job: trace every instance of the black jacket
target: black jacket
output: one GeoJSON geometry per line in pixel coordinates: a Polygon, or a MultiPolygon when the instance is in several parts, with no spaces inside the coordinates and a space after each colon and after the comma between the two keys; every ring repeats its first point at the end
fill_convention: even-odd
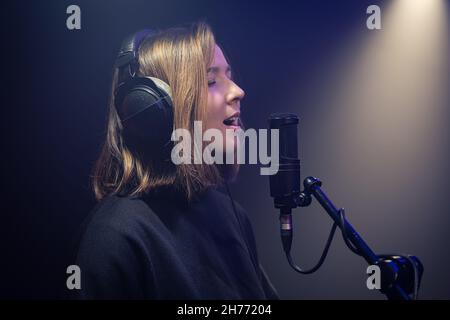
{"type": "Polygon", "coordinates": [[[161,193],[157,196],[136,198],[113,196],[109,196],[98,204],[91,213],[83,226],[76,261],[81,270],[81,290],[71,290],[72,298],[83,299],[279,299],[276,292],[259,264],[253,232],[250,222],[244,210],[235,202],[240,224],[234,212],[230,198],[218,190],[211,188],[196,202],[189,204],[178,199],[170,191],[161,193]]]}

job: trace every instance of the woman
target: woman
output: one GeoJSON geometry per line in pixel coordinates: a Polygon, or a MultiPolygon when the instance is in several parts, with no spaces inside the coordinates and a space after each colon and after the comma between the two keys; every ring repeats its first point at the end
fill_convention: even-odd
{"type": "MultiPolygon", "coordinates": [[[[143,40],[136,35],[131,45],[137,54],[136,60],[126,58],[134,54],[127,44],[118,59],[109,113],[107,137],[94,171],[93,185],[96,198],[99,202],[84,224],[76,261],[81,270],[81,289],[75,293],[78,298],[89,299],[117,298],[132,299],[277,299],[277,295],[259,264],[251,225],[244,210],[219,190],[225,186],[228,192],[227,181],[234,180],[239,166],[199,163],[176,165],[170,159],[173,142],[168,141],[171,129],[184,128],[193,133],[193,121],[202,121],[203,129],[216,128],[225,134],[226,129],[240,127],[240,102],[245,92],[233,82],[228,64],[207,23],[197,23],[187,27],[144,33],[143,40]],[[132,112],[133,104],[121,91],[120,84],[129,83],[133,77],[151,77],[163,98],[158,100],[160,109],[146,107],[132,112]]],[[[224,154],[236,148],[236,141],[229,137],[223,148],[224,154]]]]}

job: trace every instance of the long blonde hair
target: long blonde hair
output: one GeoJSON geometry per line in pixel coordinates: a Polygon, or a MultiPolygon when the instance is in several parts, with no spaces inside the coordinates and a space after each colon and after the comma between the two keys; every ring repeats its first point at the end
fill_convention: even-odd
{"type": "MultiPolygon", "coordinates": [[[[161,79],[171,87],[172,93],[174,120],[174,129],[181,128],[187,129],[193,134],[193,126],[195,120],[205,121],[208,94],[207,79],[207,69],[213,61],[215,44],[215,39],[211,29],[206,22],[198,22],[186,27],[180,27],[163,30],[152,36],[144,39],[138,50],[139,76],[149,76],[161,79]]],[[[145,157],[128,146],[122,135],[122,126],[114,102],[114,90],[117,85],[118,70],[115,70],[112,83],[106,138],[93,170],[92,183],[95,197],[98,201],[109,195],[115,194],[132,196],[144,194],[159,187],[172,186],[182,194],[186,199],[191,200],[211,186],[219,185],[223,182],[223,178],[217,166],[202,164],[187,164],[175,166],[171,163],[162,163],[155,157],[145,157]]]]}

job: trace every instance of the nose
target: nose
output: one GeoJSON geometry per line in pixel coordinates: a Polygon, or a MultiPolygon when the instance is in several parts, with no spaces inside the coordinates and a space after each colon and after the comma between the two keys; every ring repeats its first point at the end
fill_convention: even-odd
{"type": "Polygon", "coordinates": [[[239,87],[234,81],[230,80],[229,81],[230,85],[229,86],[226,98],[229,105],[230,104],[237,103],[244,98],[245,94],[244,90],[239,87]]]}

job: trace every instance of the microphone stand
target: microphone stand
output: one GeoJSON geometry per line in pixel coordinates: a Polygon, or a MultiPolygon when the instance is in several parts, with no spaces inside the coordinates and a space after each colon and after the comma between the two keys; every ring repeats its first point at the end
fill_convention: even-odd
{"type": "MultiPolygon", "coordinates": [[[[301,270],[294,266],[289,254],[292,241],[292,224],[291,209],[297,207],[305,207],[309,205],[314,197],[342,231],[346,243],[352,251],[364,258],[368,264],[379,266],[381,275],[381,286],[380,291],[390,300],[411,300],[410,294],[417,295],[417,291],[420,283],[424,268],[422,264],[418,258],[414,256],[384,255],[376,255],[355,230],[350,223],[347,222],[343,215],[343,209],[337,209],[321,188],[322,183],[319,179],[312,177],[307,177],[304,181],[304,191],[297,194],[275,198],[275,207],[280,209],[281,234],[284,248],[290,262],[294,269],[301,270]]],[[[320,267],[321,261],[312,272],[300,272],[303,273],[312,273],[320,267]]],[[[327,250],[332,238],[330,238],[326,250],[327,250]]],[[[325,256],[321,258],[323,263],[325,256]]]]}

